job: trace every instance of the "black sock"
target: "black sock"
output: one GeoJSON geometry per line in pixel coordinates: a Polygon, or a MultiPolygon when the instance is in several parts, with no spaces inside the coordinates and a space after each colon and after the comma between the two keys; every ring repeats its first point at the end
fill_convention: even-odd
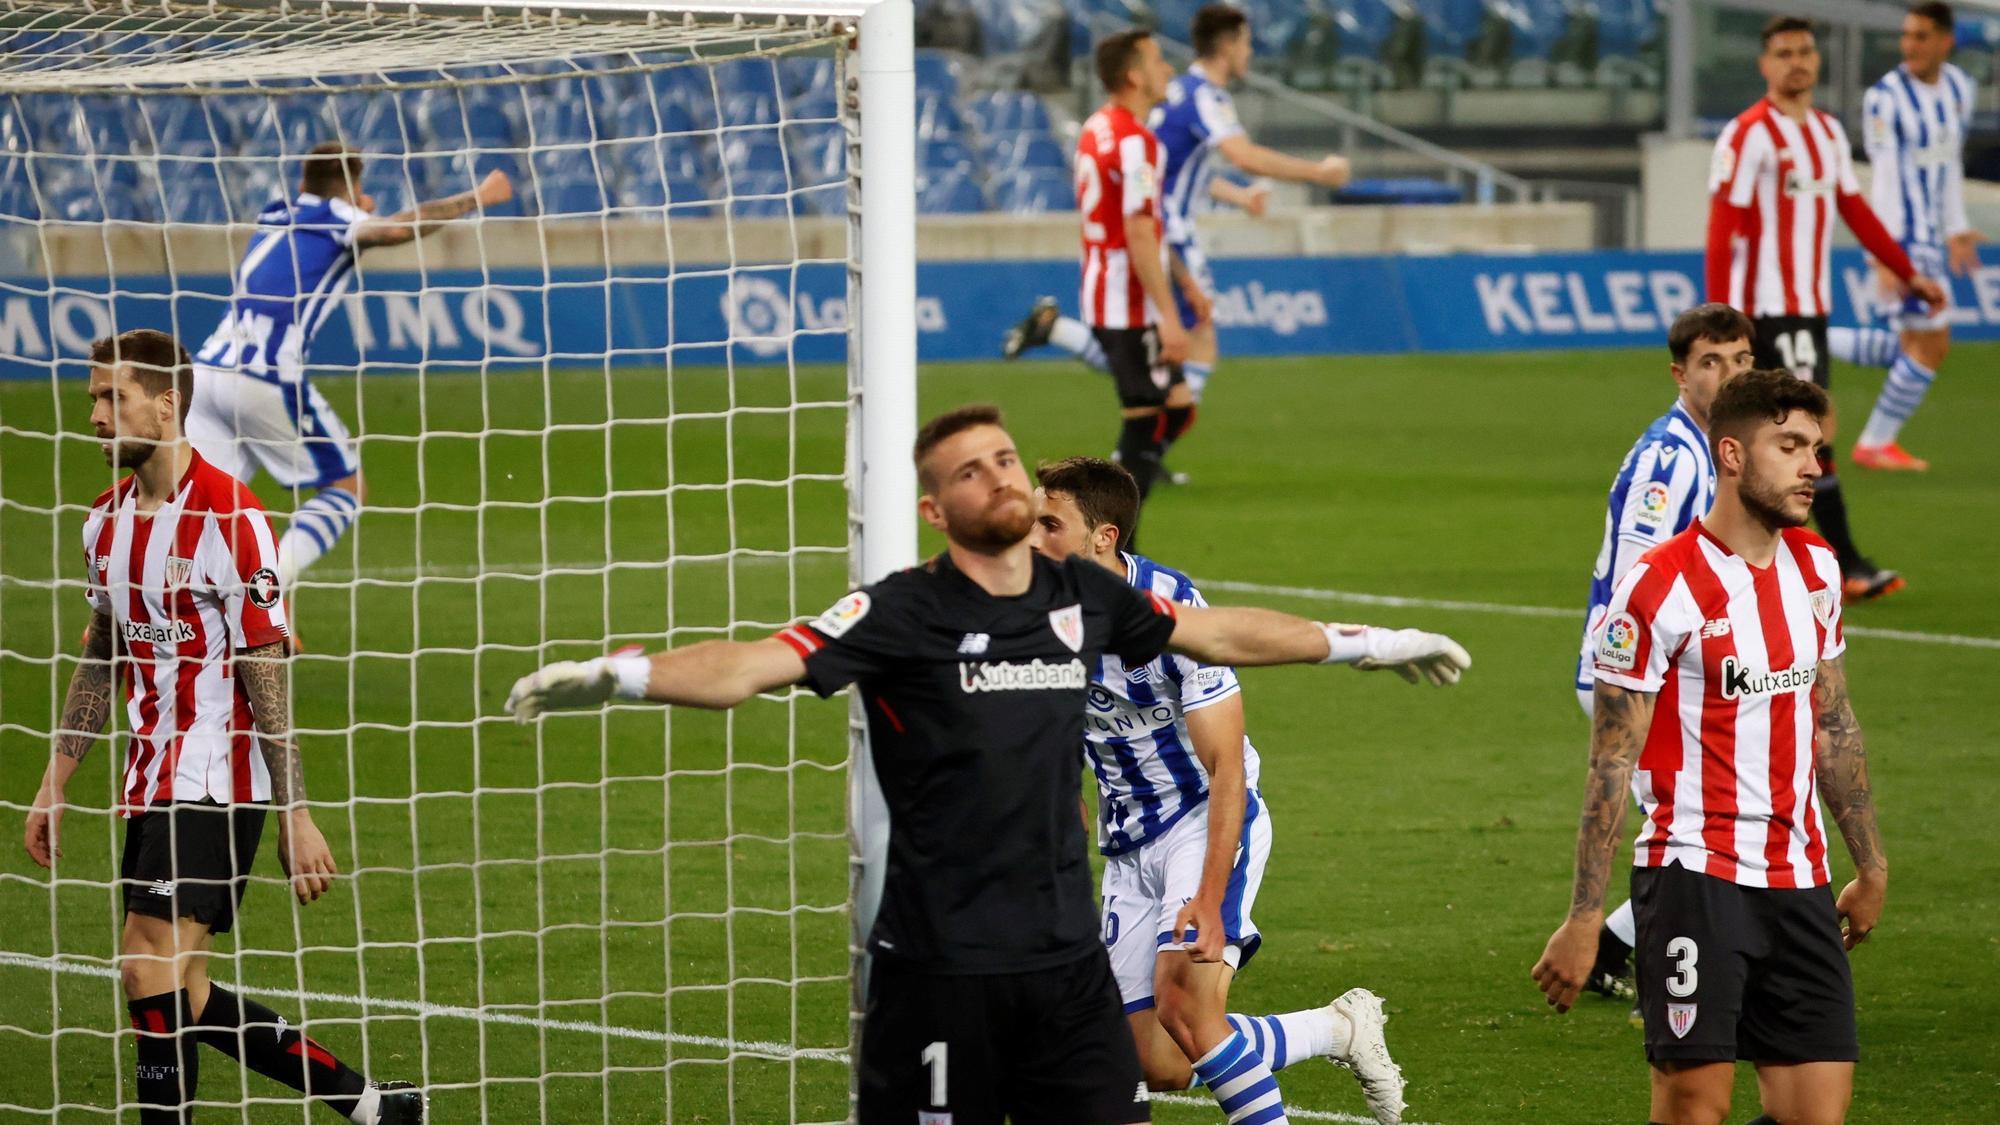
{"type": "Polygon", "coordinates": [[[193,1102],[198,1081],[198,1045],[193,1036],[180,1033],[194,1024],[187,991],[181,990],[128,1001],[128,1009],[136,1035],[136,1083],[142,1125],[182,1125],[193,1120],[193,1102]]]}
{"type": "Polygon", "coordinates": [[[1600,927],[1595,965],[1592,970],[1593,975],[1608,974],[1615,977],[1623,976],[1632,948],[1614,933],[1607,924],[1600,927]]]}
{"type": "Polygon", "coordinates": [[[1822,536],[1833,547],[1844,575],[1866,571],[1869,567],[1852,540],[1845,506],[1830,447],[1820,447],[1819,457],[1822,474],[1815,483],[1811,514],[1822,536]]]}
{"type": "Polygon", "coordinates": [[[322,1100],[331,1109],[345,1116],[351,1115],[367,1085],[365,1078],[288,1023],[275,1011],[214,984],[198,1025],[200,1041],[237,1059],[244,1067],[322,1100]]]}
{"type": "Polygon", "coordinates": [[[1162,413],[1166,422],[1165,445],[1169,448],[1181,438],[1192,426],[1196,416],[1197,408],[1193,405],[1182,407],[1167,406],[1162,413]]]}
{"type": "Polygon", "coordinates": [[[1123,418],[1116,449],[1120,463],[1136,480],[1142,500],[1147,496],[1158,475],[1165,442],[1166,418],[1164,414],[1123,418]]]}

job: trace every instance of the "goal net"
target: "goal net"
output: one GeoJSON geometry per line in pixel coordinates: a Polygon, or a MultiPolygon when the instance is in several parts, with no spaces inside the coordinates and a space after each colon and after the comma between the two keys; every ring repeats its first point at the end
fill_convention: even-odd
{"type": "MultiPolygon", "coordinates": [[[[509,5],[203,4],[0,0],[0,801],[18,826],[46,763],[87,614],[81,520],[112,477],[91,431],[84,379],[92,340],[141,326],[168,330],[195,354],[228,313],[231,281],[272,201],[297,201],[302,156],[339,140],[365,159],[358,193],[384,217],[506,173],[514,192],[411,243],[363,251],[348,281],[297,296],[316,324],[302,382],[281,390],[293,424],[320,435],[328,411],[356,440],[364,492],[358,519],[288,591],[301,652],[290,664],[311,807],[343,871],[332,893],[305,907],[286,892],[268,827],[234,932],[215,938],[210,977],[271,1007],[370,1078],[422,1085],[436,1121],[839,1121],[849,1116],[854,887],[858,879],[849,803],[864,802],[865,749],[848,709],[797,693],[762,696],[727,714],[623,706],[516,726],[500,707],[513,680],[545,661],[775,632],[914,553],[907,452],[914,411],[908,3],[739,4],[740,12],[682,14],[614,0],[548,10],[509,5]],[[881,184],[863,209],[864,159],[881,184]]],[[[10,845],[0,861],[0,1118],[70,1121],[131,1119],[135,1053],[117,970],[126,720],[121,694],[108,729],[67,788],[59,862],[45,872],[10,845]]],[[[197,1095],[207,1117],[264,1121],[329,1119],[297,1093],[206,1051],[197,1095]]],[[[264,472],[249,481],[283,534],[323,478],[288,487],[264,472]]]]}

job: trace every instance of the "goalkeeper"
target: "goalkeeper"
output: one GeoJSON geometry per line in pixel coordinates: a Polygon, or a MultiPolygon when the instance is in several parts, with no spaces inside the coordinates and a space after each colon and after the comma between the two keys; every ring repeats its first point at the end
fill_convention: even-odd
{"type": "Polygon", "coordinates": [[[1137,668],[1170,649],[1213,665],[1343,662],[1454,681],[1470,659],[1448,638],[1426,635],[1379,663],[1364,635],[1267,610],[1186,606],[1134,588],[1102,566],[1074,557],[1058,563],[1031,550],[1036,513],[1029,478],[996,408],[974,406],[943,414],[924,425],[916,444],[921,516],[949,541],[944,554],[844,597],[821,616],[756,642],[714,640],[659,654],[553,664],[520,679],[509,695],[507,709],[523,722],[554,708],[595,708],[614,697],[722,710],[760,693],[801,684],[824,696],[856,684],[869,721],[870,745],[890,815],[888,858],[880,908],[867,946],[874,959],[858,1061],[859,1119],[865,1125],[948,1117],[957,1125],[996,1125],[1002,1121],[1119,1125],[1150,1120],[1142,1072],[1104,945],[1083,833],[1078,830],[1076,774],[1091,669],[1107,654],[1137,668]]]}

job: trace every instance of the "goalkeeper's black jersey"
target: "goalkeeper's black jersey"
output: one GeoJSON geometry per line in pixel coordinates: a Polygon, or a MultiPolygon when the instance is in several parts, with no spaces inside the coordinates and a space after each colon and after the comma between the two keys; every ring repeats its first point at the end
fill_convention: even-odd
{"type": "Polygon", "coordinates": [[[778,634],[806,659],[806,683],[823,697],[856,683],[866,707],[874,762],[890,810],[891,830],[883,901],[869,941],[870,952],[921,972],[974,973],[1026,971],[1074,961],[1098,942],[1097,906],[1077,803],[1086,693],[1100,655],[1111,653],[1135,668],[1159,656],[1173,630],[1173,603],[1130,587],[1111,571],[1075,557],[1059,564],[1036,556],[1031,588],[1019,597],[992,597],[942,556],[852,593],[818,618],[778,634]]]}

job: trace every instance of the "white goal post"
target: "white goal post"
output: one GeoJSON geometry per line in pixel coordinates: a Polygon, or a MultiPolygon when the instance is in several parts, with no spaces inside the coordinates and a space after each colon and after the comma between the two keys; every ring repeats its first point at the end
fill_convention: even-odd
{"type": "MultiPolygon", "coordinates": [[[[573,1120],[556,1087],[596,1082],[604,1121],[660,1120],[659,1106],[634,1105],[622,1079],[646,1068],[614,1055],[614,1041],[660,1045],[669,1120],[684,1111],[770,1121],[767,1113],[806,1112],[738,1096],[736,1061],[849,1061],[849,1106],[872,922],[886,862],[887,818],[858,697],[851,697],[846,732],[847,1050],[740,1030],[738,1004],[749,1010],[755,988],[789,994],[793,1034],[815,974],[751,972],[684,986],[692,1010],[719,994],[718,1034],[706,1025],[641,1027],[633,1005],[653,998],[606,971],[601,994],[561,997],[537,983],[529,1001],[492,1001],[484,976],[521,942],[538,973],[581,925],[539,903],[573,861],[597,860],[597,915],[606,932],[633,927],[614,911],[613,865],[631,858],[600,828],[581,845],[545,832],[546,803],[586,790],[607,821],[619,805],[619,787],[708,783],[715,776],[724,802],[718,882],[733,895],[735,848],[770,844],[786,855],[793,884],[784,903],[692,908],[696,921],[718,920],[733,966],[737,918],[833,916],[831,905],[800,896],[801,847],[839,830],[729,828],[735,720],[719,724],[722,766],[675,763],[676,724],[615,710],[591,736],[607,775],[615,731],[648,730],[666,749],[654,769],[594,779],[540,779],[564,747],[535,733],[531,787],[485,776],[504,682],[528,656],[660,637],[620,628],[614,593],[663,571],[665,639],[675,643],[780,625],[825,607],[800,593],[800,571],[818,556],[837,557],[842,545],[796,532],[810,487],[839,485],[846,498],[846,584],[859,585],[917,562],[916,75],[913,0],[0,0],[0,749],[13,778],[38,774],[75,664],[83,569],[76,563],[83,514],[105,478],[79,481],[72,465],[89,432],[79,412],[82,343],[157,314],[196,353],[222,308],[217,281],[240,259],[256,213],[233,175],[291,193],[301,152],[275,106],[322,95],[316,121],[346,135],[335,100],[375,98],[411,105],[481,86],[520,88],[517,140],[483,149],[476,134],[453,153],[420,151],[413,111],[396,111],[411,146],[397,160],[464,175],[488,155],[518,167],[519,208],[362,259],[355,291],[328,303],[356,358],[318,378],[352,381],[336,405],[368,452],[391,451],[415,468],[417,499],[364,503],[354,528],[297,589],[305,648],[295,664],[368,693],[369,676],[399,667],[386,694],[407,693],[409,716],[377,723],[348,701],[349,723],[316,728],[301,720],[308,779],[338,777],[346,754],[348,796],[317,810],[348,876],[354,947],[314,944],[260,853],[245,926],[261,912],[295,945],[269,1004],[368,1065],[372,1076],[420,1078],[453,1033],[438,1020],[477,1026],[474,1051],[481,1068],[498,1055],[487,1027],[514,1027],[541,1042],[524,1050],[543,1074],[497,1080],[527,1089],[543,1120],[573,1120]],[[556,82],[607,76],[643,91],[670,70],[691,68],[714,91],[696,115],[718,196],[690,204],[699,215],[681,219],[678,181],[637,185],[624,168],[558,203],[553,182],[536,184],[537,170],[596,166],[612,140],[671,146],[684,134],[660,119],[647,136],[585,134],[584,161],[533,138],[556,82]],[[814,128],[838,122],[842,200],[794,179],[795,151],[771,181],[741,177],[722,152],[738,139],[718,70],[741,59],[833,58],[841,82],[814,128]],[[404,996],[384,984],[379,965],[406,955],[423,983],[429,956],[456,956],[464,938],[422,936],[423,914],[438,909],[420,883],[467,878],[473,916],[512,866],[532,868],[534,923],[489,932],[475,924],[468,955],[481,976],[472,1002],[437,1002],[426,987],[404,996]],[[632,556],[632,500],[657,501],[670,522],[680,503],[761,491],[782,496],[794,522],[777,544],[719,531],[726,545],[679,547],[674,530],[657,561],[632,556]],[[470,860],[425,860],[421,758],[430,738],[463,748],[472,781],[447,795],[472,810],[470,860]],[[235,123],[237,151],[198,136],[184,154],[148,105],[266,98],[277,146],[251,154],[257,125],[235,123]],[[345,604],[345,635],[364,634],[379,595],[408,586],[409,651],[314,644],[315,612],[345,604]],[[803,464],[801,422],[839,393],[797,390],[824,366],[844,364],[844,467],[824,472],[803,464]],[[722,397],[627,424],[615,412],[647,358],[671,381],[683,366],[722,397]],[[663,432],[666,456],[721,458],[727,474],[625,484],[613,470],[632,428],[663,432]],[[481,851],[481,799],[520,799],[535,817],[533,855],[481,851]],[[477,396],[470,429],[396,431],[373,391],[402,377],[411,418],[451,413],[439,396],[477,396]],[[563,441],[584,428],[602,447],[603,496],[576,496],[551,483],[563,468],[563,441]],[[373,864],[339,854],[378,812],[408,823],[408,865],[373,864]],[[369,796],[353,762],[384,740],[406,739],[410,792],[369,796]],[[721,567],[713,602],[735,615],[723,620],[675,617],[679,567],[721,567]],[[544,492],[526,502],[487,484],[489,448],[536,450],[521,475],[541,474],[544,492]],[[429,718],[430,660],[463,670],[481,712],[429,718]],[[405,894],[420,937],[375,940],[363,896],[405,894]],[[806,309],[804,273],[845,266],[844,325],[806,309]],[[680,1043],[709,1053],[691,1061],[728,1069],[724,1095],[676,1093],[680,1043]],[[628,340],[619,307],[644,285],[665,311],[661,340],[628,340]],[[420,621],[428,591],[460,594],[473,609],[468,640],[420,621]],[[519,375],[545,432],[520,428],[487,400],[488,389],[519,375]],[[412,1024],[424,1058],[402,1061],[364,1031],[376,1014],[412,1024]],[[540,634],[525,642],[490,624],[496,603],[537,598],[540,634]],[[579,507],[603,526],[580,562],[552,514],[579,507]],[[90,114],[112,105],[136,123],[129,152],[94,148],[108,135],[90,114]],[[482,480],[470,500],[440,482],[436,466],[455,449],[482,480]],[[550,1047],[550,1036],[596,1035],[602,1062],[578,1067],[550,1047]],[[562,312],[550,292],[582,289],[603,309],[601,326],[562,312]],[[561,422],[564,395],[598,396],[609,413],[600,423],[561,422]],[[215,211],[173,179],[187,169],[223,183],[215,211]],[[575,578],[602,592],[580,617],[556,614],[575,578]],[[430,526],[464,527],[470,554],[438,556],[430,526]],[[369,285],[370,261],[418,280],[385,296],[369,285]],[[766,564],[785,573],[756,588],[737,580],[739,566],[766,564]],[[691,339],[684,324],[714,320],[718,291],[724,333],[691,339]],[[772,423],[775,468],[749,462],[772,423]],[[547,279],[543,294],[515,278],[537,267],[547,279]],[[510,547],[495,528],[539,527],[510,547]],[[738,386],[780,385],[768,403],[738,386]],[[760,323],[743,312],[773,292],[760,323]],[[818,345],[844,337],[838,360],[818,345]],[[469,383],[445,383],[440,372],[466,373],[469,383]]],[[[128,1033],[114,997],[117,947],[114,879],[0,864],[0,916],[22,905],[47,913],[26,946],[0,934],[0,1071],[53,1072],[33,1080],[0,1078],[0,1117],[110,1121],[134,1106],[128,1033]],[[122,1077],[68,1071],[77,1041],[127,1067],[122,1077]]],[[[123,698],[80,777],[110,772],[112,782],[73,786],[67,807],[79,841],[115,836],[116,775],[126,752],[123,698]]],[[[301,1121],[325,1114],[268,1082],[205,1079],[201,1102],[215,1116],[301,1121]]],[[[660,887],[660,1001],[678,1004],[673,886],[660,887]]],[[[521,1119],[463,1077],[441,1083],[478,1105],[480,1118],[521,1119]]],[[[254,482],[280,530],[303,492],[254,482]]],[[[741,768],[787,778],[807,767],[796,747],[775,763],[741,768]]],[[[659,828],[662,884],[681,845],[659,828]]],[[[29,794],[0,791],[0,809],[19,819],[29,794]]],[[[117,855],[99,844],[88,861],[116,875],[117,855]]],[[[402,204],[429,194],[406,174],[402,204]]],[[[589,116],[603,122],[619,107],[593,104],[589,116]]]]}

